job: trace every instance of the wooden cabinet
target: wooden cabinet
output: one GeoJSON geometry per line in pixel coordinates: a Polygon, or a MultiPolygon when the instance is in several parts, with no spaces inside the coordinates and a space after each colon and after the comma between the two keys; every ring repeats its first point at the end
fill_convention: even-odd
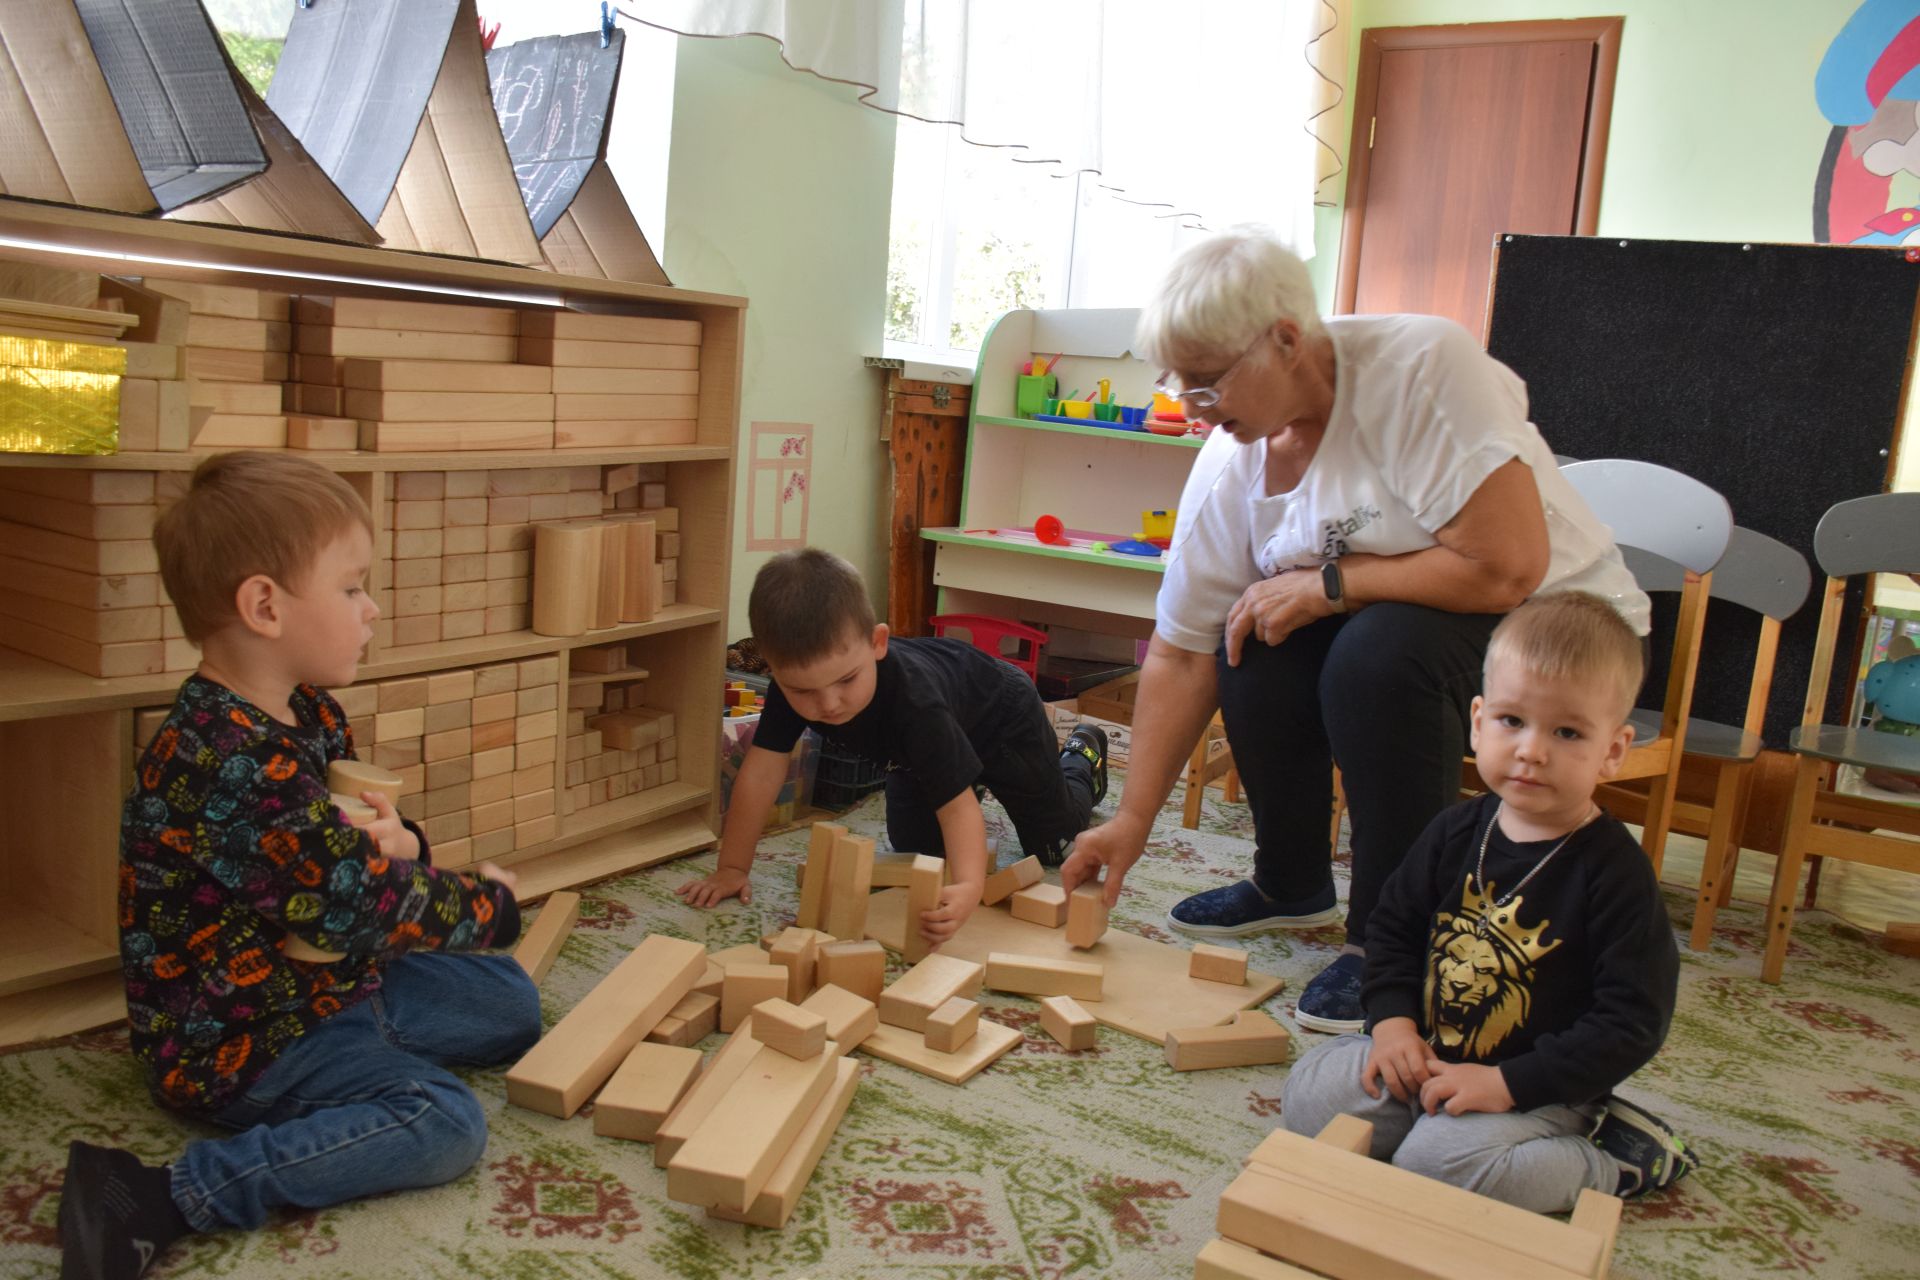
{"type": "Polygon", "coordinates": [[[1036,355],[1058,356],[1059,392],[1092,394],[1101,379],[1108,379],[1115,403],[1146,405],[1158,372],[1129,354],[1137,312],[1131,309],[1011,311],[995,323],[982,347],[973,390],[960,525],[920,530],[936,546],[935,575],[943,612],[974,612],[1142,638],[1150,632],[1165,560],[1072,546],[1042,545],[1031,532],[1041,515],[1054,515],[1066,528],[1109,541],[1139,536],[1144,511],[1173,511],[1202,441],[1191,435],[1166,436],[1015,416],[1015,384],[1022,365],[1036,355]]]}
{"type": "MultiPolygon", "coordinates": [[[[523,900],[711,846],[717,832],[718,694],[723,678],[744,299],[652,286],[572,278],[521,268],[0,200],[0,260],[310,295],[380,298],[699,321],[700,375],[693,440],[673,445],[436,453],[309,452],[305,455],[347,476],[367,499],[378,524],[391,518],[397,479],[405,474],[614,469],[641,462],[663,478],[665,503],[679,512],[676,599],[648,620],[557,638],[522,629],[405,645],[376,642],[355,685],[513,665],[527,677],[516,689],[527,707],[555,709],[558,728],[585,683],[571,668],[574,650],[625,644],[629,663],[647,671],[646,706],[672,715],[675,763],[645,787],[633,756],[633,786],[613,798],[584,798],[564,740],[525,758],[529,799],[513,808],[523,839],[496,859],[518,871],[523,900]]],[[[8,648],[0,653],[0,979],[0,1045],[101,1025],[122,1015],[116,912],[119,815],[137,757],[136,712],[170,705],[183,671],[96,678],[8,648]]],[[[177,481],[210,450],[85,457],[3,454],[0,467],[66,472],[146,472],[177,481]]]]}

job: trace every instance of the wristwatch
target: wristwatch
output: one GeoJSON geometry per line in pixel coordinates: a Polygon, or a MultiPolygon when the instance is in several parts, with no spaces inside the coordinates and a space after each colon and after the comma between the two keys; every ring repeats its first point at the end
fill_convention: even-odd
{"type": "Polygon", "coordinates": [[[1326,596],[1335,613],[1347,613],[1347,603],[1345,599],[1343,578],[1337,559],[1324,562],[1320,569],[1321,578],[1326,596]]]}

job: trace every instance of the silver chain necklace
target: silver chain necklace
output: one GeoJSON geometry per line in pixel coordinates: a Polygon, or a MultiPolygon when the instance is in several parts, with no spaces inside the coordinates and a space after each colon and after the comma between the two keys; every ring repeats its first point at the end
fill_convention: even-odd
{"type": "MultiPolygon", "coordinates": [[[[1506,906],[1566,845],[1577,834],[1597,816],[1597,809],[1590,808],[1588,815],[1556,844],[1509,890],[1497,900],[1490,902],[1475,926],[1475,936],[1484,940],[1491,925],[1494,911],[1506,906]]],[[[1505,806],[1503,801],[1489,820],[1480,843],[1473,884],[1483,901],[1487,898],[1484,864],[1492,832],[1505,806]]]]}

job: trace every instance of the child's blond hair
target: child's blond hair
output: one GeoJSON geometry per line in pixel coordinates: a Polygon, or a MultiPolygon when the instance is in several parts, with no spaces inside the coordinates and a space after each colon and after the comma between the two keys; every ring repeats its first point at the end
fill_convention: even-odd
{"type": "Polygon", "coordinates": [[[837,651],[851,634],[864,641],[875,628],[875,614],[861,576],[851,563],[819,548],[802,548],[777,555],[759,570],[749,597],[749,623],[761,654],[776,664],[805,664],[837,651]]]}
{"type": "Polygon", "coordinates": [[[1506,616],[1494,630],[1485,655],[1483,677],[1489,680],[1497,663],[1509,662],[1534,675],[1555,680],[1568,680],[1612,690],[1622,723],[1630,713],[1644,677],[1645,660],[1641,640],[1613,607],[1597,595],[1577,590],[1534,597],[1506,616]]]}
{"type": "Polygon", "coordinates": [[[342,477],[311,460],[284,453],[239,451],[208,457],[195,469],[187,492],[158,518],[153,535],[163,581],[187,639],[197,645],[235,619],[237,586],[254,575],[265,575],[293,592],[301,589],[324,547],[357,524],[372,534],[372,517],[363,499],[342,477]]]}

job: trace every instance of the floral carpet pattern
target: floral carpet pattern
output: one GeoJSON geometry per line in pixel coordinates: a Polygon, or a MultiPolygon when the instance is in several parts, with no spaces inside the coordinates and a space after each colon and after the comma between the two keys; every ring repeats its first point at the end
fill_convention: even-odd
{"type": "MultiPolygon", "coordinates": [[[[1248,1150],[1277,1122],[1282,1068],[1171,1073],[1157,1046],[1102,1028],[1097,1050],[1068,1055],[1042,1033],[1031,1001],[988,993],[985,1016],[1024,1033],[1022,1045],[958,1089],[862,1056],[861,1086],[791,1222],[780,1232],[719,1223],[668,1199],[650,1146],[595,1137],[583,1115],[565,1122],[506,1106],[500,1071],[469,1073],[493,1126],[483,1161],[452,1184],[281,1218],[263,1232],[195,1237],[170,1250],[148,1274],[170,1277],[485,1278],[774,1277],[1006,1280],[1061,1277],[1186,1277],[1212,1228],[1218,1197],[1248,1150]]],[[[1684,950],[1679,1010],[1667,1048],[1626,1090],[1672,1122],[1696,1147],[1702,1168],[1664,1197],[1628,1205],[1612,1275],[1624,1277],[1914,1277],[1920,1265],[1920,961],[1887,956],[1865,935],[1820,912],[1801,917],[1782,986],[1760,984],[1761,910],[1736,902],[1704,955],[1684,950]]],[[[55,1220],[66,1143],[74,1138],[128,1147],[157,1163],[208,1131],[160,1112],[148,1100],[120,1027],[0,1056],[0,1278],[57,1275],[55,1220]]],[[[546,1018],[556,1020],[648,932],[661,931],[715,948],[753,940],[791,921],[806,833],[769,839],[755,873],[755,902],[702,913],[682,906],[673,888],[712,862],[710,854],[615,879],[587,889],[580,922],[545,985],[546,1018]]],[[[1209,796],[1199,832],[1183,831],[1169,806],[1114,918],[1114,926],[1166,941],[1165,910],[1183,895],[1243,876],[1252,856],[1247,810],[1209,796]]],[[[1340,929],[1246,938],[1255,966],[1288,980],[1268,1008],[1287,1021],[1300,985],[1338,951],[1340,929]]],[[[858,831],[879,833],[883,816],[877,795],[845,819],[858,831]]],[[[1690,919],[1690,893],[1670,887],[1667,902],[1678,926],[1690,919]]],[[[998,808],[988,805],[990,826],[1012,848],[998,808]]]]}

